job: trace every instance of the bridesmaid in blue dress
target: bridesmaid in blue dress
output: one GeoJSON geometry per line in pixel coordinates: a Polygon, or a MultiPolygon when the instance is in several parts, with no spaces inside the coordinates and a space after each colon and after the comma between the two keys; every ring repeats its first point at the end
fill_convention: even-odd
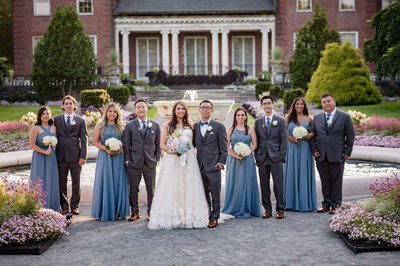
{"type": "Polygon", "coordinates": [[[292,103],[290,111],[285,118],[288,129],[288,147],[286,159],[286,163],[284,168],[285,180],[285,206],[287,210],[299,211],[303,212],[317,210],[317,203],[315,177],[314,159],[313,158],[308,141],[315,136],[315,133],[311,132],[310,131],[312,120],[309,114],[307,106],[304,98],[298,97],[292,103]],[[300,126],[304,127],[309,133],[302,139],[298,139],[293,136],[293,129],[300,126]]]}
{"type": "Polygon", "coordinates": [[[128,193],[129,191],[127,175],[126,174],[122,148],[118,151],[107,150],[105,144],[106,140],[110,138],[116,138],[122,142],[122,133],[125,125],[122,120],[121,111],[119,107],[114,102],[107,106],[102,118],[95,128],[93,139],[94,144],[99,150],[96,164],[94,186],[91,213],[91,217],[103,221],[114,221],[117,219],[124,219],[130,214],[128,193]]]}
{"type": "Polygon", "coordinates": [[[29,143],[30,147],[33,151],[30,173],[30,180],[36,183],[40,178],[42,181],[43,188],[46,193],[46,202],[43,207],[59,211],[60,209],[59,182],[58,165],[55,151],[53,145],[46,146],[43,142],[43,138],[47,136],[56,136],[56,130],[51,117],[51,111],[49,107],[46,106],[39,109],[37,115],[37,121],[29,135],[29,143]]]}
{"type": "Polygon", "coordinates": [[[237,218],[248,218],[252,216],[256,216],[259,217],[261,213],[260,202],[259,189],[257,181],[255,162],[253,152],[257,145],[255,132],[253,128],[247,125],[247,114],[244,108],[240,107],[234,112],[234,119],[232,127],[228,131],[228,143],[229,143],[227,164],[226,177],[224,206],[222,210],[222,214],[229,214],[234,216],[237,218]],[[250,148],[252,153],[249,156],[243,157],[234,152],[234,148],[235,144],[241,142],[247,144],[250,148]]]}

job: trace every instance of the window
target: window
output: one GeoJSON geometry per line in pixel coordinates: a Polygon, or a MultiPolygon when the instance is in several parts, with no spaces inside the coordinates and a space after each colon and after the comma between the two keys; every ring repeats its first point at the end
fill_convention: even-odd
{"type": "Polygon", "coordinates": [[[342,43],[346,42],[344,41],[349,41],[352,45],[354,48],[358,48],[358,32],[339,32],[340,38],[342,43]]]}
{"type": "Polygon", "coordinates": [[[339,10],[342,11],[354,11],[355,9],[355,0],[339,0],[339,10]]]}
{"type": "Polygon", "coordinates": [[[32,56],[34,53],[35,49],[38,44],[43,38],[43,36],[33,36],[32,39],[32,56]]]}
{"type": "Polygon", "coordinates": [[[382,9],[386,8],[387,6],[394,2],[394,0],[382,0],[382,9]]]}
{"type": "Polygon", "coordinates": [[[50,12],[50,0],[34,0],[34,15],[37,16],[46,16],[51,15],[50,12]]]}
{"type": "Polygon", "coordinates": [[[232,42],[233,40],[232,51],[233,55],[232,56],[232,67],[239,67],[242,71],[246,71],[249,77],[255,77],[255,56],[254,37],[247,36],[245,37],[241,37],[233,37],[232,42]]]}
{"type": "Polygon", "coordinates": [[[97,57],[97,36],[95,35],[89,35],[89,37],[92,43],[94,55],[97,57]]]}
{"type": "Polygon", "coordinates": [[[310,0],[296,0],[297,6],[297,12],[311,12],[312,10],[312,1],[310,0]]]}
{"type": "Polygon", "coordinates": [[[296,32],[294,33],[293,34],[293,51],[297,50],[296,49],[296,45],[297,35],[299,33],[296,32]]]}
{"type": "Polygon", "coordinates": [[[93,0],[77,0],[77,4],[78,14],[81,15],[92,15],[94,14],[93,7],[93,0]]]}
{"type": "Polygon", "coordinates": [[[145,73],[152,70],[155,67],[159,67],[159,42],[158,38],[137,38],[137,52],[136,50],[137,58],[137,78],[145,78],[145,73]]]}
{"type": "Polygon", "coordinates": [[[206,37],[186,37],[185,40],[185,74],[199,75],[203,75],[207,74],[207,44],[206,37]]]}

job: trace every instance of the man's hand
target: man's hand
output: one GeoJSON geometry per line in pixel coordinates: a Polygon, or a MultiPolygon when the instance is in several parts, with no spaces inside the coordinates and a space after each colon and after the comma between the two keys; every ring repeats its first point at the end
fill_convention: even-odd
{"type": "Polygon", "coordinates": [[[84,159],[79,159],[79,162],[78,162],[80,166],[83,166],[86,162],[86,160],[84,159]]]}
{"type": "Polygon", "coordinates": [[[342,157],[344,161],[348,160],[349,156],[348,155],[343,153],[342,156],[342,157]]]}
{"type": "Polygon", "coordinates": [[[315,158],[319,158],[320,157],[320,153],[317,151],[313,153],[313,154],[315,158]]]}
{"type": "Polygon", "coordinates": [[[218,163],[214,166],[220,170],[223,170],[224,169],[224,165],[222,163],[218,163]]]}

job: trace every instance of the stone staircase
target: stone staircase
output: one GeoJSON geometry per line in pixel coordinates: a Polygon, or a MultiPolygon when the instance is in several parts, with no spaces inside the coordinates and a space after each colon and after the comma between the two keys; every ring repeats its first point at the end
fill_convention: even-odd
{"type": "MultiPolygon", "coordinates": [[[[206,99],[213,100],[233,100],[237,103],[242,103],[246,101],[256,101],[255,94],[255,90],[229,89],[210,89],[208,90],[205,89],[201,90],[197,90],[198,100],[202,100],[206,99]]],[[[137,91],[137,98],[141,98],[146,100],[150,105],[155,101],[175,100],[179,100],[183,98],[185,91],[183,90],[166,90],[164,91],[137,91]]]]}

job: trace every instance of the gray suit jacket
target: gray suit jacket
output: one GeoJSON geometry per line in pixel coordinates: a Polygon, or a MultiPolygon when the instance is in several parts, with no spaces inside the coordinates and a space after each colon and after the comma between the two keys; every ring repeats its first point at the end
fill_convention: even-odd
{"type": "Polygon", "coordinates": [[[207,173],[221,171],[214,166],[218,163],[226,164],[227,155],[227,137],[226,130],[223,124],[214,120],[210,120],[209,126],[210,130],[207,130],[204,137],[201,135],[200,124],[198,123],[194,123],[194,135],[193,142],[194,146],[197,150],[197,159],[201,170],[203,167],[205,171],[207,173]]]}
{"type": "Polygon", "coordinates": [[[324,111],[314,117],[314,122],[311,128],[312,131],[316,132],[316,138],[313,138],[310,142],[310,147],[313,153],[319,150],[320,157],[315,159],[318,161],[324,161],[326,156],[328,161],[338,163],[343,162],[342,154],[346,154],[350,156],[352,151],[355,135],[354,129],[350,115],[337,109],[331,124],[327,129],[325,126],[325,122],[324,111]]]}
{"type": "Polygon", "coordinates": [[[88,141],[87,130],[85,120],[75,114],[74,119],[71,123],[71,126],[68,130],[64,119],[64,114],[60,114],[54,118],[54,122],[56,129],[57,137],[58,141],[56,149],[57,160],[62,161],[64,160],[69,163],[75,163],[79,161],[79,159],[87,159],[87,149],[88,141]]]}
{"type": "Polygon", "coordinates": [[[262,165],[266,163],[280,163],[285,162],[285,160],[287,149],[287,130],[285,124],[284,119],[274,114],[269,130],[265,125],[265,116],[260,118],[255,121],[255,131],[257,139],[257,149],[255,150],[256,164],[258,165],[262,165]]]}
{"type": "Polygon", "coordinates": [[[137,118],[127,124],[123,134],[124,154],[125,161],[129,161],[128,166],[137,169],[141,169],[146,161],[148,167],[152,168],[156,167],[161,155],[160,144],[160,129],[159,125],[155,121],[149,120],[152,124],[150,128],[147,128],[145,138],[143,139],[140,133],[140,124],[137,118]]]}

